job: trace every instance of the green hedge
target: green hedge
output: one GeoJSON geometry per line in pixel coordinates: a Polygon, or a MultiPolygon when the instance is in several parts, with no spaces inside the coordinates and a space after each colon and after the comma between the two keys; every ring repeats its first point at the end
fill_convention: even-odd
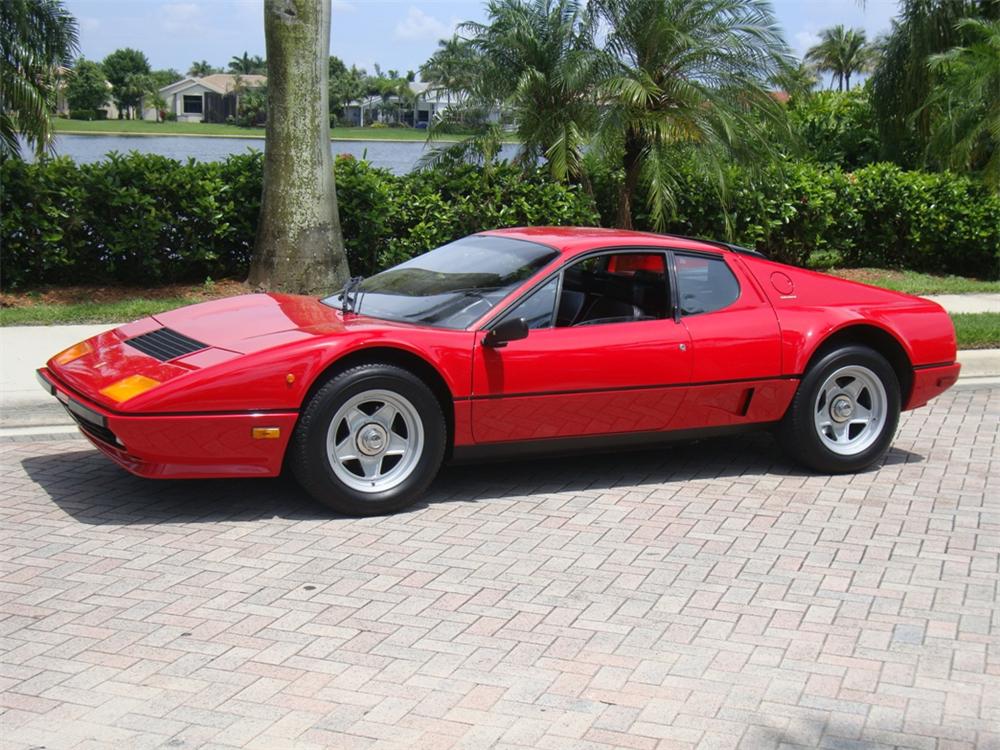
{"type": "Polygon", "coordinates": [[[106,283],[160,284],[242,274],[248,266],[260,202],[262,161],[259,155],[234,156],[223,162],[179,162],[162,156],[133,154],[125,156],[113,154],[103,162],[79,165],[66,157],[29,164],[10,159],[0,166],[0,240],[2,247],[0,278],[3,288],[41,284],[106,283]]]}
{"type": "MultiPolygon", "coordinates": [[[[43,284],[96,283],[155,284],[245,275],[249,263],[260,201],[262,162],[261,154],[236,155],[222,162],[179,162],[163,156],[131,154],[81,166],[65,158],[30,164],[9,160],[0,166],[0,283],[5,289],[43,284]]],[[[683,165],[676,217],[667,229],[675,233],[735,240],[793,264],[895,267],[992,278],[1000,278],[1000,198],[964,177],[908,171],[878,163],[850,173],[813,164],[791,163],[754,177],[733,167],[728,216],[711,186],[683,165]]],[[[509,164],[484,168],[458,164],[397,176],[350,157],[338,157],[336,169],[341,218],[352,272],[368,275],[422,251],[481,229],[528,224],[592,225],[600,222],[592,201],[580,188],[553,183],[540,172],[527,175],[509,164]]],[[[607,226],[613,222],[617,173],[591,162],[590,177],[597,205],[607,226]]],[[[649,219],[640,209],[636,227],[648,229],[649,219]]]]}
{"type": "MultiPolygon", "coordinates": [[[[233,156],[222,162],[180,162],[161,156],[130,153],[92,164],[77,164],[65,157],[31,164],[10,160],[0,166],[0,283],[5,289],[43,284],[98,283],[157,284],[246,275],[261,201],[262,157],[259,153],[233,156]]],[[[455,238],[483,229],[526,224],[594,224],[598,221],[592,199],[579,188],[555,184],[539,173],[527,175],[512,166],[500,165],[486,172],[464,164],[398,176],[349,157],[338,157],[336,169],[340,211],[352,272],[366,275],[455,238]]]]}
{"type": "MultiPolygon", "coordinates": [[[[718,238],[731,236],[735,242],[761,250],[776,259],[798,265],[899,268],[1000,279],[1000,197],[970,179],[947,173],[908,172],[888,163],[873,164],[853,172],[807,163],[792,162],[754,176],[734,167],[731,171],[728,217],[714,187],[688,167],[679,169],[684,181],[678,195],[676,215],[666,231],[682,234],[718,238]]],[[[606,223],[614,220],[616,173],[595,165],[592,174],[598,206],[606,223]]],[[[650,228],[649,216],[644,212],[645,195],[638,196],[637,228],[650,228]]]]}
{"type": "Polygon", "coordinates": [[[542,170],[527,175],[520,169],[507,164],[495,165],[488,170],[468,164],[457,164],[419,171],[400,177],[349,157],[339,157],[335,166],[340,217],[352,273],[370,274],[449,241],[484,229],[528,225],[596,225],[599,219],[591,199],[580,188],[552,182],[542,170]]]}

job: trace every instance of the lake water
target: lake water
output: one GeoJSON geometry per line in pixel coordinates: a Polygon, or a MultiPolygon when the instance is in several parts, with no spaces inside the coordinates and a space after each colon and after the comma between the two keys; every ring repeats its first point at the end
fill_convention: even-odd
{"type": "MultiPolygon", "coordinates": [[[[251,149],[264,150],[265,139],[253,139],[214,137],[95,135],[57,135],[55,141],[56,154],[68,156],[77,162],[88,163],[102,160],[110,152],[126,153],[130,151],[158,154],[183,161],[192,158],[202,161],[215,161],[225,159],[228,155],[246,152],[251,149]]],[[[428,148],[423,141],[410,142],[360,141],[331,141],[331,147],[333,154],[350,154],[360,159],[365,158],[374,166],[389,169],[398,175],[412,171],[420,158],[437,144],[428,148]]],[[[512,158],[518,150],[516,146],[508,144],[501,150],[501,158],[512,158]]]]}

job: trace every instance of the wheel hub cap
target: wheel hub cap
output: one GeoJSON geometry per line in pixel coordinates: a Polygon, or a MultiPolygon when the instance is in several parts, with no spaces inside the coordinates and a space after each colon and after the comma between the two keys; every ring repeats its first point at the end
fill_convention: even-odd
{"type": "Polygon", "coordinates": [[[373,423],[364,426],[358,433],[356,442],[358,450],[365,455],[372,456],[376,455],[383,451],[386,447],[388,442],[388,437],[386,431],[382,426],[373,423]]]}
{"type": "Polygon", "coordinates": [[[850,398],[845,395],[840,395],[832,401],[830,409],[830,415],[832,419],[839,423],[845,421],[850,418],[854,410],[854,406],[850,398]]]}
{"type": "Polygon", "coordinates": [[[832,452],[844,456],[853,456],[863,452],[878,440],[888,419],[888,397],[884,386],[875,372],[861,365],[846,365],[831,373],[819,389],[814,404],[814,423],[817,434],[824,446],[832,452]]]}
{"type": "Polygon", "coordinates": [[[424,446],[424,432],[420,416],[413,404],[400,393],[383,389],[370,389],[353,396],[338,408],[327,429],[327,457],[331,468],[338,479],[349,488],[359,492],[376,493],[387,491],[406,481],[419,464],[424,446]]]}

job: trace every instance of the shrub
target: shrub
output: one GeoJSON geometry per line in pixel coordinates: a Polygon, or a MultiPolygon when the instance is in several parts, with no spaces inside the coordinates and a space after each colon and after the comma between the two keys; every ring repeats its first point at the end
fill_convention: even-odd
{"type": "Polygon", "coordinates": [[[70,110],[68,115],[70,120],[83,120],[90,121],[107,119],[107,111],[103,109],[96,109],[92,110],[70,110]]]}
{"type": "Polygon", "coordinates": [[[522,170],[506,164],[496,165],[489,170],[466,164],[456,164],[416,172],[400,177],[359,160],[339,156],[336,167],[338,202],[351,272],[368,275],[439,245],[482,229],[535,224],[566,225],[594,225],[599,219],[591,201],[580,188],[553,183],[541,171],[526,175],[522,170]]]}
{"type": "MultiPolygon", "coordinates": [[[[98,164],[77,164],[64,157],[32,163],[9,160],[0,165],[0,283],[5,288],[42,284],[191,282],[244,275],[249,265],[260,204],[263,156],[255,151],[219,162],[181,162],[157,155],[113,155],[98,164]]],[[[710,184],[681,159],[677,168],[683,180],[675,216],[667,229],[678,234],[731,239],[787,262],[820,267],[839,265],[892,267],[994,278],[1000,277],[1000,197],[963,176],[904,171],[889,164],[875,164],[851,173],[814,164],[792,162],[751,175],[732,166],[727,212],[710,184]]],[[[519,225],[593,225],[601,223],[593,200],[607,224],[613,223],[619,171],[588,158],[588,174],[594,200],[579,187],[554,183],[541,171],[527,173],[506,163],[482,167],[454,162],[400,176],[343,155],[336,160],[338,201],[351,272],[368,275],[440,244],[483,229],[519,225]]],[[[639,194],[636,228],[651,227],[639,194]]]]}
{"type": "MultiPolygon", "coordinates": [[[[263,155],[259,153],[232,156],[221,162],[180,162],[165,157],[133,153],[126,155],[111,154],[103,163],[77,164],[65,157],[30,163],[9,160],[0,165],[0,279],[4,288],[51,283],[113,283],[158,284],[245,275],[249,265],[260,204],[263,155]]],[[[521,224],[597,224],[591,199],[578,188],[553,183],[540,173],[528,175],[510,166],[497,166],[487,172],[464,164],[399,176],[352,158],[337,158],[338,203],[352,272],[367,275],[438,245],[482,229],[521,224]]]]}
{"type": "MultiPolygon", "coordinates": [[[[889,164],[874,164],[852,173],[821,165],[795,162],[772,166],[755,175],[731,167],[727,212],[713,186],[681,161],[678,169],[684,181],[675,215],[666,228],[668,232],[713,238],[731,238],[734,242],[759,249],[775,259],[799,265],[818,263],[826,265],[840,258],[847,266],[874,266],[1000,278],[1000,197],[968,178],[948,173],[907,172],[889,164]]],[[[621,175],[610,168],[590,169],[597,205],[606,224],[614,221],[616,188],[621,175]]],[[[638,229],[652,228],[644,208],[645,195],[638,195],[635,222],[638,229]]]]}
{"type": "Polygon", "coordinates": [[[807,147],[810,158],[820,163],[840,166],[845,169],[855,169],[878,161],[881,145],[873,108],[870,102],[868,87],[843,92],[833,91],[821,91],[809,94],[804,97],[792,97],[788,112],[790,124],[801,142],[807,147]]]}

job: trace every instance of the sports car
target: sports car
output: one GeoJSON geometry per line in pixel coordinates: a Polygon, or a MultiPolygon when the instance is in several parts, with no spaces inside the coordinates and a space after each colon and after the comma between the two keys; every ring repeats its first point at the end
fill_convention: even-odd
{"type": "Polygon", "coordinates": [[[60,400],[92,444],[127,470],[148,478],[266,477],[290,470],[309,493],[339,512],[358,515],[384,514],[414,503],[431,483],[443,462],[502,455],[604,449],[751,429],[771,428],[790,456],[814,472],[857,472],[881,460],[893,439],[901,411],[920,407],[955,383],[959,373],[953,325],[943,309],[931,301],[773,262],[755,252],[719,242],[617,230],[537,227],[482,232],[445,245],[364,280],[355,278],[329,298],[259,293],[197,304],[139,320],[88,339],[54,356],[37,374],[44,388],[60,400]]]}

